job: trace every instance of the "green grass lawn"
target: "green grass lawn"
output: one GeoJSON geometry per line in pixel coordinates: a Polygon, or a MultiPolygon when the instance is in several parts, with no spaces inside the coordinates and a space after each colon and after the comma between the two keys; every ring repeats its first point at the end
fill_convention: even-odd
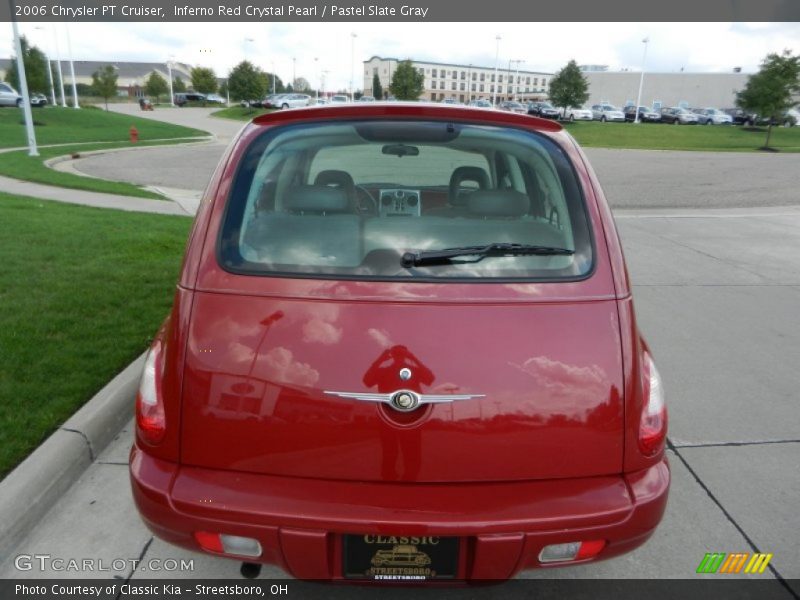
{"type": "MultiPolygon", "coordinates": [[[[644,124],[584,122],[576,122],[564,125],[580,144],[587,147],[707,151],[756,151],[764,144],[766,137],[766,128],[755,131],[737,126],[644,124]]],[[[785,152],[800,152],[800,127],[773,127],[770,146],[785,152]]]]}
{"type": "MultiPolygon", "coordinates": [[[[45,166],[44,161],[59,156],[96,150],[129,147],[130,143],[93,144],[79,144],[38,149],[41,156],[35,157],[28,156],[27,150],[8,152],[0,154],[0,174],[18,179],[67,188],[154,199],[163,199],[160,195],[149,191],[140,186],[131,183],[111,181],[60,172],[45,166]]],[[[138,144],[144,146],[170,144],[175,142],[154,142],[150,144],[138,144]]]]}
{"type": "Polygon", "coordinates": [[[235,106],[222,109],[211,113],[211,116],[243,121],[249,121],[260,115],[271,112],[276,109],[268,109],[247,107],[235,106]]]}
{"type": "Polygon", "coordinates": [[[0,306],[0,478],[6,474],[72,414],[145,349],[169,310],[191,219],[180,217],[142,214],[62,204],[0,193],[0,306]]]}
{"type": "MultiPolygon", "coordinates": [[[[127,141],[130,126],[134,124],[139,132],[139,139],[143,142],[156,139],[200,136],[209,135],[202,131],[140,117],[124,115],[93,108],[76,109],[49,106],[44,108],[32,110],[37,140],[37,144],[42,145],[81,142],[127,141]]],[[[16,108],[0,108],[0,148],[27,146],[27,140],[22,111],[16,108]]]]}

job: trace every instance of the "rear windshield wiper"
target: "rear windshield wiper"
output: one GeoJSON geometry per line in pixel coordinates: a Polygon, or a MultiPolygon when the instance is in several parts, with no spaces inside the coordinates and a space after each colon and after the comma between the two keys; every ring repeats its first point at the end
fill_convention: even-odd
{"type": "Polygon", "coordinates": [[[469,246],[427,251],[411,252],[404,253],[401,259],[401,265],[406,268],[427,265],[442,265],[466,262],[477,262],[487,257],[523,256],[536,255],[544,256],[555,255],[574,255],[574,250],[564,248],[514,243],[492,243],[484,246],[469,246]],[[467,261],[454,261],[450,259],[474,255],[475,260],[467,261]]]}

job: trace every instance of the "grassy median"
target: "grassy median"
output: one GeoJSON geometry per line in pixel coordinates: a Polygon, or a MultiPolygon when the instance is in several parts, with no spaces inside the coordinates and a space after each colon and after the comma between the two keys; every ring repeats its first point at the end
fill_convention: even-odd
{"type": "Polygon", "coordinates": [[[0,193],[0,296],[0,477],[4,476],[73,413],[146,348],[170,307],[191,219],[180,217],[142,214],[69,205],[0,193]]]}
{"type": "MultiPolygon", "coordinates": [[[[209,135],[203,131],[135,116],[124,115],[93,108],[76,109],[49,106],[39,109],[32,109],[37,143],[41,145],[81,142],[126,142],[129,138],[129,129],[133,125],[138,129],[140,142],[158,139],[190,137],[209,135]]],[[[0,148],[23,147],[27,145],[26,130],[24,124],[23,111],[16,108],[0,108],[0,148]]]]}
{"type": "Polygon", "coordinates": [[[211,116],[216,117],[244,121],[249,121],[261,115],[271,112],[276,109],[268,109],[248,107],[235,106],[211,112],[211,116]]]}
{"type": "MultiPolygon", "coordinates": [[[[642,123],[636,125],[624,123],[576,122],[563,125],[576,139],[582,146],[628,149],[711,151],[758,151],[763,145],[766,138],[766,128],[754,128],[726,125],[677,125],[642,123]]],[[[770,146],[782,152],[800,152],[800,127],[773,127],[770,146]]]]}

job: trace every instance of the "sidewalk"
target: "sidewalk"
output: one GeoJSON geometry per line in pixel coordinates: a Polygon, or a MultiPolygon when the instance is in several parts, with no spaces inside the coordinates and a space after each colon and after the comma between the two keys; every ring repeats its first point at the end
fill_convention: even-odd
{"type": "Polygon", "coordinates": [[[107,208],[128,211],[170,215],[193,216],[196,211],[197,206],[189,202],[181,202],[170,200],[164,201],[138,198],[127,196],[93,192],[58,187],[23,181],[6,177],[0,175],[0,189],[6,193],[99,208],[107,208]]]}

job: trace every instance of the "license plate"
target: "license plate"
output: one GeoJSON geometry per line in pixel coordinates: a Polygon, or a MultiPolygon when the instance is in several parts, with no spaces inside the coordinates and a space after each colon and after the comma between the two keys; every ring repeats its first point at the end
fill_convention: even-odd
{"type": "Polygon", "coordinates": [[[344,535],[343,540],[344,577],[351,579],[364,579],[394,581],[416,581],[436,579],[453,579],[457,575],[459,552],[459,537],[417,536],[351,535],[344,535]]]}

